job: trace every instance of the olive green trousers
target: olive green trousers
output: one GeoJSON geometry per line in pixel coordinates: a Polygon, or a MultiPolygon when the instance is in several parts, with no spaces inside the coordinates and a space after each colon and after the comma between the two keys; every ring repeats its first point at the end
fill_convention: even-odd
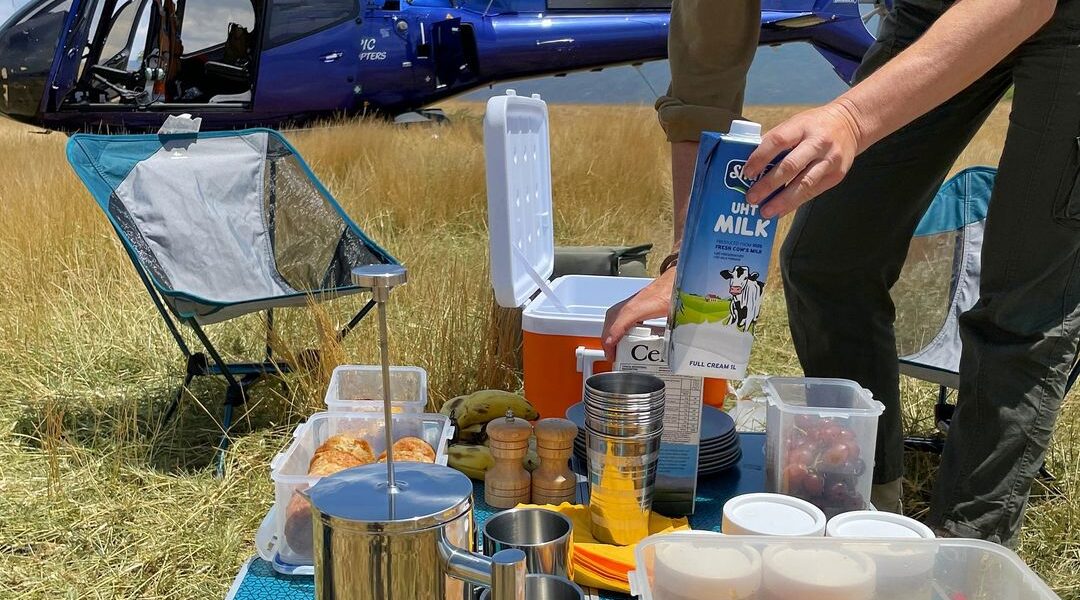
{"type": "Polygon", "coordinates": [[[697,142],[703,131],[728,132],[732,119],[739,119],[742,112],[747,73],[757,48],[760,28],[760,0],[674,0],[669,35],[669,58],[672,81],[666,95],[658,99],[656,106],[658,116],[670,142],[697,142]]]}

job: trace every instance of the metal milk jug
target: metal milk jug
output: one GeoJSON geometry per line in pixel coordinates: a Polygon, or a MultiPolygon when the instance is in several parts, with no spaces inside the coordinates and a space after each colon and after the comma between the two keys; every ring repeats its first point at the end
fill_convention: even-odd
{"type": "Polygon", "coordinates": [[[396,463],[396,492],[387,485],[385,465],[375,464],[349,469],[323,479],[303,493],[309,498],[313,517],[316,598],[320,600],[465,600],[472,594],[469,583],[491,586],[492,559],[474,554],[472,482],[462,474],[445,466],[422,463],[396,463]]]}

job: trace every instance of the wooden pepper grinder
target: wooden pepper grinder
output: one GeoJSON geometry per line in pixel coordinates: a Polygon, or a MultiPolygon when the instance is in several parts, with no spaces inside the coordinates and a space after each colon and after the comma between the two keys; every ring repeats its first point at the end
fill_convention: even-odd
{"type": "Polygon", "coordinates": [[[576,477],[569,467],[568,462],[573,452],[573,446],[578,429],[574,423],[566,419],[550,418],[539,421],[535,428],[537,454],[542,464],[532,473],[532,503],[557,505],[567,502],[574,503],[576,494],[576,477]]]}
{"type": "Polygon", "coordinates": [[[498,418],[487,425],[488,445],[496,463],[485,473],[485,485],[484,500],[490,506],[502,509],[512,508],[520,504],[529,502],[531,491],[531,475],[524,467],[524,460],[528,452],[530,438],[533,432],[532,425],[527,421],[514,417],[513,412],[508,410],[505,418],[498,418]]]}

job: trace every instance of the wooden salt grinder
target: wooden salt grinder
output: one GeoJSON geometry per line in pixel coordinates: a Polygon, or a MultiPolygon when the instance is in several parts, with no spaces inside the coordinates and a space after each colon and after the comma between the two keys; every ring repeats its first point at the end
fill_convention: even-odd
{"type": "Polygon", "coordinates": [[[576,494],[576,477],[569,467],[568,462],[573,452],[573,446],[578,429],[574,423],[566,419],[550,418],[539,421],[535,428],[537,454],[542,464],[532,473],[532,503],[557,505],[567,502],[574,503],[576,494]]]}
{"type": "Polygon", "coordinates": [[[524,467],[524,460],[528,452],[530,438],[533,432],[532,426],[525,420],[514,417],[512,411],[507,411],[506,417],[493,420],[487,425],[488,445],[495,461],[494,465],[486,471],[484,501],[492,507],[503,509],[513,508],[519,504],[529,502],[531,491],[531,475],[524,467]]]}

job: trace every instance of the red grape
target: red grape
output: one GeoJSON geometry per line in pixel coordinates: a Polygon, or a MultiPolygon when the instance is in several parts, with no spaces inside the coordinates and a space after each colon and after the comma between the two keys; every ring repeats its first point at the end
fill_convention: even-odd
{"type": "Polygon", "coordinates": [[[843,431],[843,430],[839,425],[830,422],[830,423],[821,428],[818,433],[818,438],[822,441],[828,443],[834,443],[840,441],[840,437],[843,431]]]}
{"type": "Polygon", "coordinates": [[[783,477],[783,482],[782,489],[790,493],[803,487],[807,478],[810,474],[806,466],[799,464],[791,464],[784,470],[783,477]]]}
{"type": "Polygon", "coordinates": [[[839,431],[838,440],[841,441],[854,444],[857,440],[855,433],[851,430],[844,428],[839,431]]]}
{"type": "Polygon", "coordinates": [[[818,473],[808,473],[802,482],[802,488],[809,497],[817,497],[821,495],[825,487],[823,478],[818,473]]]}
{"type": "Polygon", "coordinates": [[[822,459],[826,465],[834,469],[839,468],[851,459],[851,446],[842,442],[838,442],[828,447],[822,455],[822,459]]]}
{"type": "Polygon", "coordinates": [[[803,446],[790,451],[787,456],[787,465],[800,465],[806,467],[808,467],[813,464],[815,456],[810,448],[803,446]]]}
{"type": "Polygon", "coordinates": [[[845,505],[848,503],[851,492],[849,486],[842,482],[836,482],[829,485],[825,492],[825,498],[831,503],[838,505],[845,505]]]}

